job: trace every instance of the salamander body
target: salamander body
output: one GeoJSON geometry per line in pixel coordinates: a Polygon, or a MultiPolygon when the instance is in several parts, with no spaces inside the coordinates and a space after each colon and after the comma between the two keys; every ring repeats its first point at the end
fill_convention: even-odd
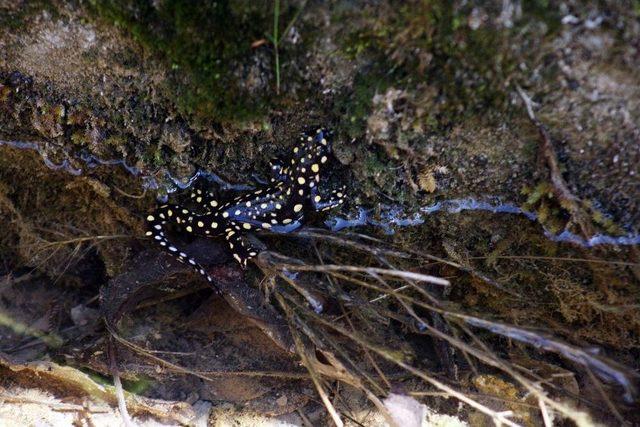
{"type": "Polygon", "coordinates": [[[268,230],[279,233],[289,233],[301,227],[305,218],[305,212],[327,210],[338,206],[344,202],[344,188],[323,194],[320,188],[323,174],[326,170],[331,152],[331,133],[325,129],[319,128],[312,133],[303,133],[288,159],[283,162],[271,161],[272,176],[268,184],[225,201],[215,197],[212,193],[197,189],[191,192],[191,201],[200,209],[194,210],[175,204],[167,204],[160,206],[146,218],[148,226],[147,236],[151,237],[165,250],[176,257],[179,261],[193,265],[208,281],[212,281],[204,268],[182,251],[168,237],[167,224],[174,224],[183,232],[205,237],[224,237],[236,261],[246,268],[248,260],[256,256],[258,251],[246,237],[246,233],[264,230],[268,230]]]}

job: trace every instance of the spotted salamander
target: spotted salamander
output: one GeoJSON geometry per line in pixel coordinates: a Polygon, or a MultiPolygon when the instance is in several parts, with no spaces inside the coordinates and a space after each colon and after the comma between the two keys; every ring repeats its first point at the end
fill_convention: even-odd
{"type": "Polygon", "coordinates": [[[176,257],[179,261],[193,265],[209,282],[213,281],[203,267],[181,250],[167,236],[167,223],[175,224],[184,232],[205,237],[224,237],[235,259],[245,269],[248,260],[256,256],[258,251],[245,236],[248,231],[268,230],[279,233],[288,233],[297,229],[302,225],[305,215],[309,210],[324,211],[338,206],[343,203],[345,196],[344,187],[324,195],[319,187],[331,153],[331,132],[321,128],[311,133],[303,133],[299,141],[293,149],[291,157],[284,162],[276,160],[271,161],[272,176],[268,184],[227,201],[218,200],[212,193],[198,189],[191,191],[191,200],[200,208],[198,212],[173,203],[160,206],[146,218],[148,226],[147,236],[151,237],[165,250],[176,257]]]}

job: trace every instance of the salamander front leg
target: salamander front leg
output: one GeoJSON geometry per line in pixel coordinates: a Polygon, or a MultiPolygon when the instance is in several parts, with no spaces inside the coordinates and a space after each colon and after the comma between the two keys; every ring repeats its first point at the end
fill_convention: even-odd
{"type": "Polygon", "coordinates": [[[219,206],[219,202],[217,198],[213,192],[207,191],[199,189],[193,189],[190,194],[190,199],[198,206],[202,208],[207,212],[211,212],[216,210],[219,206]]]}
{"type": "Polygon", "coordinates": [[[317,212],[321,211],[325,211],[339,206],[345,201],[345,197],[346,187],[342,186],[340,189],[334,190],[331,192],[329,196],[321,196],[315,187],[312,192],[311,202],[313,207],[317,212]]]}
{"type": "Polygon", "coordinates": [[[271,159],[269,163],[270,167],[271,176],[270,181],[271,183],[284,181],[287,177],[287,175],[284,171],[284,162],[279,159],[271,159]]]}

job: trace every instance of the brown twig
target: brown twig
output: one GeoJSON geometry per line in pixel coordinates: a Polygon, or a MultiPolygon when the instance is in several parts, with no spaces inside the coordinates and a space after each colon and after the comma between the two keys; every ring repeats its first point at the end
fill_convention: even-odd
{"type": "Polygon", "coordinates": [[[124,196],[130,198],[136,199],[140,199],[144,197],[146,195],[147,189],[145,188],[140,195],[135,195],[128,193],[116,186],[113,186],[114,190],[124,196]]]}
{"type": "Polygon", "coordinates": [[[558,159],[555,152],[550,134],[547,128],[536,116],[533,109],[533,102],[520,86],[516,84],[515,88],[526,107],[528,117],[532,123],[537,129],[540,136],[540,152],[549,170],[549,174],[554,194],[560,202],[561,206],[567,210],[571,216],[572,220],[578,224],[584,237],[588,238],[594,235],[594,229],[586,213],[583,208],[581,199],[572,193],[562,175],[558,159]]]}

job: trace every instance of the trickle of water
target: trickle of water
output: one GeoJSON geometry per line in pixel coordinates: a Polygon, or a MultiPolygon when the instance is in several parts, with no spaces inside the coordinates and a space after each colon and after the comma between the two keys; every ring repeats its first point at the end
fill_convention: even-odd
{"type": "Polygon", "coordinates": [[[94,155],[85,152],[81,152],[79,158],[90,168],[94,168],[101,165],[113,166],[116,165],[122,166],[126,171],[135,176],[139,176],[142,172],[137,167],[128,165],[125,160],[121,159],[101,159],[94,155]]]}
{"type": "Polygon", "coordinates": [[[0,140],[0,146],[7,146],[19,149],[37,151],[42,158],[45,165],[52,170],[63,170],[75,176],[81,175],[83,170],[73,167],[70,163],[68,159],[63,160],[59,165],[50,160],[40,144],[33,142],[18,141],[4,140],[0,140]]]}
{"type": "MultiPolygon", "coordinates": [[[[508,203],[502,203],[499,198],[489,196],[488,201],[471,198],[454,199],[436,202],[435,204],[423,207],[417,212],[407,214],[402,207],[383,205],[378,218],[374,218],[372,209],[358,207],[356,216],[346,217],[334,216],[325,221],[325,225],[334,231],[368,225],[380,228],[387,234],[395,234],[395,228],[420,225],[424,223],[424,215],[431,215],[439,212],[458,213],[465,211],[483,211],[521,215],[532,221],[538,220],[536,213],[527,211],[516,205],[508,203]]],[[[143,189],[157,190],[159,202],[166,202],[169,194],[191,187],[197,179],[201,177],[215,184],[223,190],[244,191],[255,189],[252,185],[229,183],[215,173],[199,170],[190,177],[178,179],[165,170],[160,180],[156,176],[144,174],[138,167],[128,165],[124,159],[102,159],[86,152],[82,152],[76,156],[91,170],[100,165],[122,167],[133,176],[141,177],[143,189]]],[[[615,236],[603,234],[597,234],[588,238],[584,238],[567,230],[557,234],[543,227],[543,234],[552,241],[573,243],[588,248],[600,245],[618,245],[623,246],[640,245],[640,234],[629,234],[622,236],[615,236]]],[[[75,176],[81,175],[84,171],[73,166],[68,157],[58,164],[50,160],[40,143],[35,142],[8,140],[0,140],[0,145],[39,152],[45,165],[52,170],[62,170],[75,176]]]]}
{"type": "Polygon", "coordinates": [[[75,176],[81,175],[83,170],[75,167],[70,163],[70,158],[75,158],[83,162],[88,169],[93,169],[99,166],[120,166],[131,175],[142,178],[142,188],[146,190],[157,190],[160,203],[167,200],[169,194],[191,187],[198,178],[202,177],[216,184],[224,190],[244,191],[255,188],[248,185],[241,185],[229,183],[214,173],[199,170],[189,178],[175,178],[169,171],[164,171],[160,176],[145,174],[141,169],[130,165],[123,159],[103,159],[86,151],[82,151],[74,155],[64,152],[66,158],[60,164],[56,164],[49,159],[43,148],[43,143],[26,141],[0,140],[0,146],[7,146],[19,149],[35,151],[39,153],[47,167],[53,170],[62,170],[75,176]]]}
{"type": "MultiPolygon", "coordinates": [[[[419,212],[408,214],[400,207],[383,205],[378,219],[372,216],[373,210],[359,207],[357,213],[353,216],[345,218],[335,216],[328,219],[325,223],[331,230],[338,231],[347,228],[368,225],[380,228],[387,234],[393,234],[396,227],[420,225],[424,222],[424,215],[430,215],[440,212],[455,214],[465,211],[486,211],[494,213],[504,213],[524,216],[531,221],[537,221],[536,213],[525,210],[513,204],[500,202],[499,198],[494,198],[490,201],[477,200],[473,198],[454,199],[437,202],[432,205],[421,207],[419,212]]],[[[623,246],[640,245],[640,235],[631,233],[623,236],[614,236],[602,234],[598,234],[588,238],[584,238],[567,230],[557,234],[543,227],[544,235],[551,240],[558,242],[568,242],[588,248],[599,245],[619,245],[623,246]]]]}

